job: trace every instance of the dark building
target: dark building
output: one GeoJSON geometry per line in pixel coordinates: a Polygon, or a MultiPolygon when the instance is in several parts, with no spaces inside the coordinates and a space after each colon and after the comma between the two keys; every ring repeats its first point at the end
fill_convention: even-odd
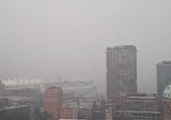
{"type": "Polygon", "coordinates": [[[102,101],[100,102],[94,101],[93,103],[91,113],[92,111],[92,120],[105,120],[106,107],[105,102],[106,101],[102,101]]]}
{"type": "Polygon", "coordinates": [[[91,109],[87,108],[79,108],[78,111],[78,119],[87,119],[85,120],[89,119],[87,120],[91,119],[92,116],[91,109]]]}
{"type": "Polygon", "coordinates": [[[0,110],[0,120],[30,120],[30,109],[28,105],[19,105],[17,106],[13,106],[5,107],[5,108],[0,110]]]}
{"type": "Polygon", "coordinates": [[[9,102],[8,98],[2,97],[0,97],[0,120],[30,120],[30,109],[29,105],[20,105],[14,104],[16,105],[10,105],[9,102]]]}
{"type": "Polygon", "coordinates": [[[169,85],[171,82],[171,61],[164,61],[160,63],[159,63],[155,66],[157,66],[157,92],[159,96],[162,96],[163,94],[163,92],[165,88],[165,86],[169,85]]]}
{"type": "Polygon", "coordinates": [[[131,45],[122,45],[124,46],[108,47],[106,53],[107,71],[107,87],[107,96],[108,100],[110,100],[114,101],[115,104],[119,103],[119,94],[122,92],[129,92],[136,93],[137,91],[137,51],[135,46],[131,45]]]}
{"type": "Polygon", "coordinates": [[[40,90],[38,87],[28,88],[30,87],[26,88],[23,87],[19,88],[15,87],[17,88],[8,88],[6,89],[7,93],[7,97],[9,98],[9,103],[12,104],[21,104],[19,105],[24,104],[29,104],[30,106],[30,119],[33,119],[35,116],[35,110],[36,108],[40,108],[41,104],[42,104],[41,101],[41,97],[40,90]]]}
{"type": "Polygon", "coordinates": [[[0,96],[5,96],[6,95],[6,91],[5,86],[0,80],[0,96]]]}

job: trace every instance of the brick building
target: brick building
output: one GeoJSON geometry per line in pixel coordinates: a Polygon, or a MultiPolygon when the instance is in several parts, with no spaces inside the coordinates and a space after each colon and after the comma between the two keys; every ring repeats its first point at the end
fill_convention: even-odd
{"type": "Polygon", "coordinates": [[[163,112],[163,120],[171,120],[171,85],[167,85],[169,86],[166,86],[164,91],[163,94],[163,98],[164,96],[162,104],[163,112]]]}
{"type": "Polygon", "coordinates": [[[58,120],[60,116],[60,108],[62,105],[63,97],[63,93],[61,88],[57,87],[49,87],[51,88],[47,88],[44,93],[44,107],[46,112],[52,115],[54,120],[58,120]]]}

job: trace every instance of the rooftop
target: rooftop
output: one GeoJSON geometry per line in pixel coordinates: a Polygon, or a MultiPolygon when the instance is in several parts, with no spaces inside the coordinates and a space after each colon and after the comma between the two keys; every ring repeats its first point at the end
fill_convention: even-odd
{"type": "Polygon", "coordinates": [[[149,100],[156,100],[157,98],[158,97],[154,94],[138,93],[125,93],[121,95],[128,95],[130,99],[135,100],[136,99],[149,100]]]}
{"type": "Polygon", "coordinates": [[[16,105],[18,106],[13,106],[5,107],[6,111],[8,109],[16,109],[29,107],[29,105],[16,105]]]}
{"type": "Polygon", "coordinates": [[[157,64],[158,65],[171,65],[171,61],[163,61],[157,64]]]}
{"type": "Polygon", "coordinates": [[[108,46],[107,51],[114,50],[131,50],[136,51],[136,47],[133,45],[121,45],[113,47],[109,47],[108,46]]]}

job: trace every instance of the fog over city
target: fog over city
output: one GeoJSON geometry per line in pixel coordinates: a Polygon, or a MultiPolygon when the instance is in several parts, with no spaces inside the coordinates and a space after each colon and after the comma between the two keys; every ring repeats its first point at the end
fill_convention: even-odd
{"type": "Polygon", "coordinates": [[[39,79],[40,78],[47,80],[55,79],[60,76],[65,80],[75,79],[82,80],[93,80],[99,85],[99,91],[105,93],[106,69],[106,48],[118,45],[135,45],[138,51],[137,55],[138,83],[138,91],[156,93],[156,64],[164,60],[171,60],[170,48],[171,42],[171,1],[169,0],[0,0],[0,78],[8,79],[21,78],[39,79]]]}

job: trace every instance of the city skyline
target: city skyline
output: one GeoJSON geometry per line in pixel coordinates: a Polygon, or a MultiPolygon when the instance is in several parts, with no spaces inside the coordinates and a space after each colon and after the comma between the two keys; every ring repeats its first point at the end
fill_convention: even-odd
{"type": "Polygon", "coordinates": [[[171,53],[170,55],[171,37],[171,0],[160,1],[152,0],[124,0],[120,1],[88,0],[28,0],[0,0],[0,119],[5,120],[63,120],[67,119],[78,120],[171,120],[171,53]]]}
{"type": "Polygon", "coordinates": [[[62,76],[68,79],[72,78],[81,79],[86,79],[95,80],[99,85],[99,87],[105,89],[105,74],[106,70],[104,53],[107,46],[130,44],[137,46],[138,52],[138,79],[139,91],[146,92],[156,92],[156,72],[155,65],[159,62],[165,60],[170,60],[171,58],[169,51],[170,47],[170,31],[171,26],[170,21],[170,6],[171,2],[169,0],[163,1],[137,1],[133,0],[127,1],[89,1],[91,0],[81,1],[77,0],[71,1],[52,1],[46,4],[46,1],[31,1],[27,2],[20,0],[18,0],[13,3],[10,1],[0,1],[1,20],[0,27],[0,52],[1,56],[0,61],[1,70],[0,77],[3,78],[30,77],[37,78],[41,77],[45,79],[54,79],[58,76],[62,76]]]}

